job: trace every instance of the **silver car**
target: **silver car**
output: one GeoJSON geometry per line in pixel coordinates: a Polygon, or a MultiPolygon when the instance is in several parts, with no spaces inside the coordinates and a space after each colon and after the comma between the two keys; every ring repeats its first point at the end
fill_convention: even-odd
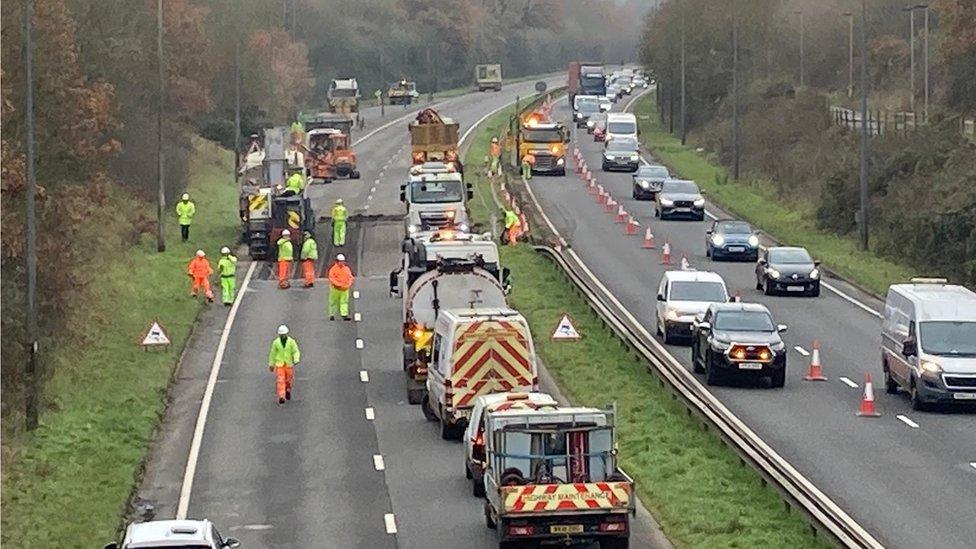
{"type": "Polygon", "coordinates": [[[695,181],[670,179],[663,182],[661,189],[655,197],[655,216],[663,220],[669,218],[690,218],[700,221],[704,220],[705,199],[695,181]]]}

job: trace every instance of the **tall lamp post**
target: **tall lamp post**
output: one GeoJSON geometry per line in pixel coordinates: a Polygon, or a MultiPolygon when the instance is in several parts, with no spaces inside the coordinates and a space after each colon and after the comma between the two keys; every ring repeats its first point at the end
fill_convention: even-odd
{"type": "Polygon", "coordinates": [[[739,129],[738,106],[739,101],[738,94],[738,24],[737,22],[735,1],[732,1],[732,47],[733,51],[732,100],[733,106],[732,121],[733,143],[733,176],[735,181],[738,181],[740,176],[740,150],[739,129]]]}
{"type": "Polygon", "coordinates": [[[163,37],[163,0],[157,0],[157,53],[158,75],[157,146],[157,251],[161,253],[166,251],[164,228],[164,219],[165,197],[164,174],[163,131],[163,115],[165,96],[164,78],[163,37]]]}
{"type": "Polygon", "coordinates": [[[33,0],[27,0],[25,8],[25,72],[26,88],[25,101],[26,133],[25,137],[26,157],[26,194],[25,198],[26,214],[26,238],[25,247],[27,278],[27,307],[26,314],[28,355],[25,370],[27,381],[25,400],[25,424],[27,430],[33,430],[38,426],[39,416],[38,406],[40,387],[40,375],[36,360],[38,349],[38,329],[36,295],[37,252],[36,247],[36,208],[35,204],[36,184],[34,165],[33,79],[33,55],[32,32],[33,0]]]}
{"type": "Polygon", "coordinates": [[[916,90],[915,87],[916,83],[915,74],[915,19],[914,15],[916,6],[909,6],[902,9],[909,13],[910,25],[910,107],[910,111],[914,113],[915,109],[916,90]]]}
{"type": "Polygon", "coordinates": [[[853,97],[854,81],[854,65],[853,67],[854,59],[854,14],[850,12],[845,12],[841,15],[848,18],[849,26],[849,39],[848,43],[849,63],[848,95],[849,99],[853,97]]]}
{"type": "Polygon", "coordinates": [[[799,16],[800,31],[799,38],[799,87],[803,89],[805,80],[804,67],[804,15],[802,10],[797,10],[793,13],[799,16]]]}
{"type": "Polygon", "coordinates": [[[861,0],[861,21],[859,33],[860,65],[861,109],[861,133],[859,171],[860,216],[859,223],[860,249],[868,250],[869,237],[868,194],[867,170],[868,144],[868,91],[866,75],[866,28],[867,24],[866,15],[866,5],[865,0],[861,0]]]}
{"type": "Polygon", "coordinates": [[[682,8],[681,17],[680,56],[680,92],[681,96],[680,105],[681,127],[681,144],[686,145],[687,129],[686,90],[686,49],[685,18],[684,11],[682,8]]]}

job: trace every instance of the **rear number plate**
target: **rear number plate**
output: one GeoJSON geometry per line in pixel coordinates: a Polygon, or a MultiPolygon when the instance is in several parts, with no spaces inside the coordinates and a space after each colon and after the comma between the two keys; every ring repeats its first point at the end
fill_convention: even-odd
{"type": "Polygon", "coordinates": [[[684,207],[679,207],[675,208],[675,211],[680,212],[690,212],[691,210],[690,208],[684,207]]]}
{"type": "Polygon", "coordinates": [[[976,393],[953,393],[953,398],[957,400],[976,400],[976,393]]]}
{"type": "Polygon", "coordinates": [[[741,363],[738,365],[739,369],[748,370],[761,370],[763,366],[761,363],[741,363]]]}
{"type": "Polygon", "coordinates": [[[744,252],[745,248],[743,247],[733,246],[728,248],[729,252],[744,252]]]}
{"type": "Polygon", "coordinates": [[[804,286],[787,286],[787,291],[793,292],[797,292],[804,291],[804,286]]]}
{"type": "Polygon", "coordinates": [[[584,533],[583,525],[550,525],[550,533],[555,534],[573,534],[584,533]]]}

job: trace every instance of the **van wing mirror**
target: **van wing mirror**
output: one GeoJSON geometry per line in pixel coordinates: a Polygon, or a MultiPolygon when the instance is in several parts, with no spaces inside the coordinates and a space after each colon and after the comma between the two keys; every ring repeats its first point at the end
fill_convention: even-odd
{"type": "Polygon", "coordinates": [[[401,190],[401,191],[399,194],[399,198],[401,202],[406,202],[406,195],[405,191],[401,190]]]}
{"type": "Polygon", "coordinates": [[[474,195],[473,191],[469,188],[466,192],[467,201],[468,200],[473,200],[474,196],[474,195]]]}
{"type": "Polygon", "coordinates": [[[917,341],[915,338],[911,337],[904,340],[902,348],[902,355],[906,357],[917,356],[917,341]]]}
{"type": "Polygon", "coordinates": [[[662,302],[666,301],[664,296],[665,295],[660,293],[658,294],[657,295],[657,301],[662,302]]]}
{"type": "Polygon", "coordinates": [[[390,297],[396,297],[401,296],[401,293],[399,285],[399,270],[395,270],[390,272],[389,277],[390,297]]]}
{"type": "Polygon", "coordinates": [[[787,325],[783,324],[778,324],[777,327],[777,332],[779,333],[783,333],[787,331],[788,327],[787,325]]]}
{"type": "Polygon", "coordinates": [[[697,326],[700,331],[706,332],[711,330],[711,323],[706,321],[702,321],[697,323],[697,326]]]}

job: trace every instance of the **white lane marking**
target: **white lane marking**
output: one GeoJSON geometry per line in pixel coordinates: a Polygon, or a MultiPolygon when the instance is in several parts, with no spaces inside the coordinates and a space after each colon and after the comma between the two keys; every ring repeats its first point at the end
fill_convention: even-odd
{"type": "Polygon", "coordinates": [[[356,312],[353,316],[355,322],[360,322],[362,317],[360,313],[356,312]]]}
{"type": "Polygon", "coordinates": [[[838,378],[847,385],[852,388],[858,388],[858,384],[847,377],[842,376],[838,378]]]}
{"type": "Polygon", "coordinates": [[[374,182],[373,187],[374,187],[380,183],[380,179],[375,179],[374,182]]]}
{"type": "Polygon", "coordinates": [[[360,297],[360,293],[358,290],[354,290],[353,293],[353,298],[355,299],[359,299],[360,297]]]}
{"type": "Polygon", "coordinates": [[[369,376],[367,371],[365,370],[361,370],[360,373],[360,381],[364,383],[368,383],[369,381],[369,376]]]}
{"type": "Polygon", "coordinates": [[[375,413],[374,408],[370,407],[366,407],[368,408],[365,408],[365,416],[366,420],[372,421],[375,420],[375,413]]]}
{"type": "Polygon", "coordinates": [[[355,345],[357,349],[363,349],[364,347],[364,342],[361,338],[357,338],[355,342],[355,345]]]}
{"type": "Polygon", "coordinates": [[[377,455],[373,455],[374,468],[378,471],[383,471],[385,468],[385,464],[382,455],[375,454],[377,455]]]}
{"type": "Polygon", "coordinates": [[[379,172],[379,177],[382,178],[383,178],[385,173],[385,169],[379,172]]]}
{"type": "Polygon", "coordinates": [[[371,201],[373,197],[373,195],[371,192],[367,197],[367,201],[371,201]]]}
{"type": "Polygon", "coordinates": [[[210,373],[198,414],[182,482],[176,515],[177,520],[183,520],[187,517],[189,503],[192,492],[195,473],[209,411],[231,329],[256,266],[258,262],[251,262],[240,288],[225,322],[211,367],[210,373]]]}
{"type": "Polygon", "coordinates": [[[394,513],[388,513],[384,515],[385,530],[387,534],[396,534],[397,530],[394,513]]]}
{"type": "Polygon", "coordinates": [[[970,462],[969,465],[974,469],[976,469],[976,462],[970,462]]]}
{"type": "Polygon", "coordinates": [[[906,416],[900,414],[895,417],[910,427],[915,429],[919,428],[919,424],[918,424],[906,416]]]}
{"type": "Polygon", "coordinates": [[[803,356],[808,356],[811,354],[803,348],[799,346],[794,346],[794,350],[803,356]]]}
{"type": "Polygon", "coordinates": [[[231,531],[236,530],[244,530],[257,531],[270,530],[274,528],[274,526],[270,524],[248,524],[237,527],[231,527],[227,529],[231,531]]]}

